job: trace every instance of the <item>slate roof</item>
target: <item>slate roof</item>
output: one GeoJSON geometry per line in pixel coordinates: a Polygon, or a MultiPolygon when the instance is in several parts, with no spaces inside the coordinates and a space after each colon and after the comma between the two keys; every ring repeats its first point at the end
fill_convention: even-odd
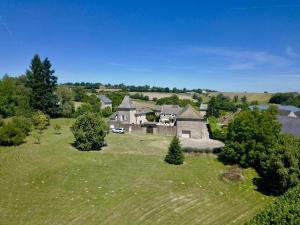
{"type": "Polygon", "coordinates": [[[119,109],[136,109],[134,105],[133,105],[129,96],[125,96],[122,102],[118,108],[119,109]]]}
{"type": "Polygon", "coordinates": [[[278,111],[278,115],[281,116],[288,116],[291,112],[291,111],[280,109],[278,111]]]}
{"type": "MultiPolygon", "coordinates": [[[[300,108],[294,106],[288,105],[275,105],[277,106],[279,110],[284,110],[292,112],[296,112],[300,111],[300,108]]],[[[269,108],[269,105],[253,105],[248,107],[250,108],[248,109],[254,110],[252,109],[257,108],[261,110],[265,110],[269,108]]]]}
{"type": "Polygon", "coordinates": [[[99,99],[106,104],[112,104],[112,100],[110,100],[107,96],[103,95],[99,95],[101,96],[98,96],[99,99]]]}
{"type": "Polygon", "coordinates": [[[138,108],[137,111],[136,115],[145,115],[145,114],[153,112],[150,108],[142,107],[144,108],[138,108]]]}
{"type": "Polygon", "coordinates": [[[284,116],[279,116],[277,117],[278,121],[282,124],[282,131],[285,133],[287,133],[295,135],[299,137],[300,137],[300,118],[296,118],[284,116]]]}
{"type": "Polygon", "coordinates": [[[179,112],[177,116],[177,120],[183,119],[186,120],[201,120],[203,118],[199,112],[194,109],[191,105],[187,105],[181,112],[179,112]]]}
{"type": "Polygon", "coordinates": [[[295,115],[299,118],[300,118],[300,111],[296,112],[295,111],[295,115]]]}
{"type": "Polygon", "coordinates": [[[161,108],[161,114],[173,115],[177,115],[182,109],[179,105],[162,105],[161,108]]]}

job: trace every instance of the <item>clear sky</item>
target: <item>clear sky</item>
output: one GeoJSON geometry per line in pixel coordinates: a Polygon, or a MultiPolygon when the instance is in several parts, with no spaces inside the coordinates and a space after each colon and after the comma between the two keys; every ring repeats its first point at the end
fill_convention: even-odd
{"type": "Polygon", "coordinates": [[[0,0],[0,74],[20,75],[27,69],[33,54],[38,53],[42,57],[48,56],[53,64],[60,82],[79,81],[120,83],[142,85],[146,84],[171,87],[208,88],[226,91],[300,91],[300,1],[243,0],[235,1],[226,0],[222,1],[158,0],[108,0],[104,1],[74,0],[70,1],[64,0],[0,0]]]}

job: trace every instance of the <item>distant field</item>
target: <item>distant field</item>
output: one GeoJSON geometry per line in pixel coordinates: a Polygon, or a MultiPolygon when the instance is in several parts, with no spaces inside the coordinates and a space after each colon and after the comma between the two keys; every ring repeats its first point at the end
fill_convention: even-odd
{"type": "Polygon", "coordinates": [[[33,144],[33,138],[28,136],[27,143],[17,147],[0,147],[0,224],[7,225],[40,224],[47,225],[58,224],[87,225],[106,224],[173,224],[188,225],[199,224],[203,225],[214,224],[218,225],[241,224],[253,216],[272,199],[256,191],[252,182],[255,172],[251,169],[244,170],[245,181],[238,183],[225,183],[220,180],[220,174],[226,167],[213,156],[187,156],[184,165],[180,166],[169,165],[163,161],[171,138],[167,137],[147,135],[117,135],[111,134],[107,137],[108,147],[99,152],[79,152],[71,146],[73,139],[69,126],[73,123],[72,119],[57,119],[52,121],[52,126],[42,134],[40,145],[33,144]],[[55,135],[53,126],[57,123],[62,125],[61,135],[55,135]]]}
{"type": "MultiPolygon", "coordinates": [[[[215,93],[210,93],[207,95],[201,95],[202,99],[203,97],[204,102],[208,102],[210,98],[210,97],[218,95],[220,93],[225,94],[223,95],[230,97],[232,100],[236,94],[240,98],[244,96],[246,96],[249,102],[253,101],[257,101],[260,103],[267,103],[272,95],[271,93],[251,93],[231,92],[213,92],[215,93]]],[[[152,100],[154,98],[160,98],[169,97],[173,95],[175,93],[168,93],[152,92],[137,92],[139,93],[143,94],[145,96],[150,96],[148,97],[152,100]]],[[[192,99],[192,97],[190,94],[180,93],[181,94],[176,94],[178,95],[180,99],[192,99]]],[[[130,92],[130,94],[135,94],[136,92],[130,92]]]]}
{"type": "Polygon", "coordinates": [[[155,102],[150,101],[146,101],[134,99],[132,99],[132,103],[139,108],[141,107],[154,108],[155,108],[155,102]]]}
{"type": "MultiPolygon", "coordinates": [[[[156,92],[130,92],[131,95],[136,93],[140,93],[144,95],[145,96],[149,96],[150,100],[153,100],[153,98],[158,98],[158,99],[166,97],[169,97],[175,94],[173,93],[156,92]]],[[[180,93],[181,94],[176,94],[178,95],[180,99],[192,99],[192,96],[190,94],[180,93]]]]}
{"type": "MultiPolygon", "coordinates": [[[[238,96],[239,98],[243,98],[241,97],[246,96],[248,101],[250,102],[253,101],[258,101],[260,103],[267,103],[271,97],[272,95],[272,93],[250,93],[232,92],[222,92],[224,95],[230,97],[232,99],[235,97],[233,96],[238,96]]],[[[215,96],[220,93],[209,93],[208,96],[215,96]]]]}

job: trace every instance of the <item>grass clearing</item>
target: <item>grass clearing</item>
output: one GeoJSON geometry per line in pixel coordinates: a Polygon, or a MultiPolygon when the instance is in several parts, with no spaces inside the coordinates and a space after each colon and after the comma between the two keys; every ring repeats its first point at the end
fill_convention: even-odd
{"type": "Polygon", "coordinates": [[[81,152],[76,150],[70,145],[73,141],[73,137],[69,129],[73,119],[57,119],[52,121],[51,126],[41,135],[41,144],[34,144],[34,139],[30,136],[25,144],[17,147],[0,147],[0,173],[1,177],[0,190],[0,224],[6,225],[11,224],[90,224],[194,224],[242,224],[254,215],[272,199],[256,192],[252,180],[256,173],[251,169],[243,170],[244,181],[237,183],[226,183],[220,180],[220,174],[227,168],[214,157],[199,157],[187,156],[183,166],[175,166],[167,164],[163,161],[171,138],[167,137],[147,135],[122,135],[108,134],[107,141],[109,146],[99,152],[81,152]],[[60,135],[56,135],[53,126],[57,123],[62,126],[60,135]]]}

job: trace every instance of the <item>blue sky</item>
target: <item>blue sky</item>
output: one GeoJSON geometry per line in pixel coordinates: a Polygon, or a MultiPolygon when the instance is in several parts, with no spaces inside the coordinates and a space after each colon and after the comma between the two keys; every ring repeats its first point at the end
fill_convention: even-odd
{"type": "Polygon", "coordinates": [[[108,83],[119,83],[143,85],[145,84],[171,87],[206,88],[229,91],[300,91],[300,1],[248,1],[244,0],[234,1],[204,1],[148,0],[126,1],[122,0],[98,1],[79,0],[71,1],[61,0],[17,1],[0,0],[0,74],[20,75],[27,69],[33,54],[37,53],[44,57],[48,56],[53,64],[60,82],[74,81],[83,81],[108,83]]]}

